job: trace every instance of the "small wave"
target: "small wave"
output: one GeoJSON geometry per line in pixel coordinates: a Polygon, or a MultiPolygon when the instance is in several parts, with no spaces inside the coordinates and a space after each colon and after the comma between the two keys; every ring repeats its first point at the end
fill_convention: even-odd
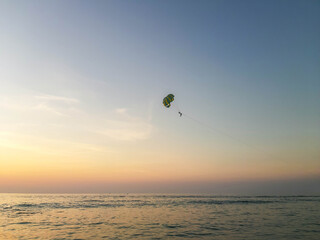
{"type": "Polygon", "coordinates": [[[193,201],[188,201],[189,204],[204,204],[215,205],[232,204],[263,204],[274,203],[275,201],[257,200],[197,200],[193,201]]]}
{"type": "Polygon", "coordinates": [[[17,215],[32,215],[37,213],[38,212],[27,211],[23,211],[17,210],[19,211],[13,212],[17,215]]]}
{"type": "Polygon", "coordinates": [[[86,203],[81,202],[78,202],[74,203],[50,203],[30,204],[20,204],[14,205],[10,207],[3,208],[3,210],[7,210],[14,211],[19,214],[31,213],[27,211],[31,209],[35,210],[36,209],[60,209],[81,208],[111,208],[124,206],[124,204],[122,203],[113,203],[111,204],[103,202],[92,202],[92,204],[85,202],[86,203]]]}
{"type": "Polygon", "coordinates": [[[180,228],[184,227],[178,224],[163,224],[162,226],[166,228],[174,229],[175,228],[180,228]]]}
{"type": "Polygon", "coordinates": [[[167,236],[170,237],[176,237],[189,238],[190,237],[189,234],[179,233],[171,234],[173,233],[168,233],[167,236]]]}
{"type": "Polygon", "coordinates": [[[72,206],[75,208],[112,208],[124,206],[124,204],[110,204],[104,203],[102,204],[80,204],[72,206]]]}
{"type": "Polygon", "coordinates": [[[95,222],[93,223],[88,224],[90,225],[100,225],[104,223],[102,222],[95,222]]]}
{"type": "Polygon", "coordinates": [[[90,202],[88,203],[93,202],[106,202],[103,200],[93,199],[89,199],[87,200],[83,200],[78,202],[90,202]]]}
{"type": "Polygon", "coordinates": [[[15,223],[21,225],[31,224],[33,222],[17,222],[19,223],[15,223]]]}
{"type": "Polygon", "coordinates": [[[37,207],[38,205],[39,204],[34,204],[24,203],[22,204],[18,204],[14,206],[17,207],[28,208],[31,207],[37,207]]]}

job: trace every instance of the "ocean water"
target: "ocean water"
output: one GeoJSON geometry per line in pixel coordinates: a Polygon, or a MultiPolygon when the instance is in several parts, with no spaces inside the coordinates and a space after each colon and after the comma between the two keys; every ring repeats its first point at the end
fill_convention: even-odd
{"type": "Polygon", "coordinates": [[[228,197],[204,195],[179,195],[127,194],[0,194],[0,240],[19,239],[229,239],[269,239],[309,239],[320,240],[320,196],[288,196],[276,197],[268,196],[246,197],[234,196],[228,197]]]}

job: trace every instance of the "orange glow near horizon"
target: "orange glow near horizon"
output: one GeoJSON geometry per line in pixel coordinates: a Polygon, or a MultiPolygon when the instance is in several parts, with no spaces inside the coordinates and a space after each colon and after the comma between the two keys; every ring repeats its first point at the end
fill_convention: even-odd
{"type": "Polygon", "coordinates": [[[179,151],[177,155],[172,152],[169,158],[167,153],[147,154],[140,148],[138,147],[136,152],[119,152],[115,151],[102,153],[98,151],[88,152],[76,152],[85,145],[81,144],[77,146],[74,144],[62,146],[55,151],[49,146],[39,142],[38,148],[31,148],[28,144],[24,147],[22,143],[15,144],[7,142],[6,147],[1,147],[0,187],[20,186],[26,186],[35,188],[46,185],[50,186],[55,185],[75,185],[83,183],[93,185],[97,183],[138,184],[146,184],[156,182],[160,183],[199,182],[219,182],[242,181],[251,181],[281,179],[314,176],[320,173],[318,168],[306,164],[303,169],[299,164],[295,165],[291,163],[289,166],[284,162],[278,162],[278,163],[265,161],[255,162],[250,160],[250,158],[254,159],[258,156],[251,156],[245,161],[239,157],[239,163],[235,161],[236,156],[229,156],[229,159],[218,152],[211,157],[207,155],[198,157],[190,155],[188,151],[185,155],[179,151]]]}

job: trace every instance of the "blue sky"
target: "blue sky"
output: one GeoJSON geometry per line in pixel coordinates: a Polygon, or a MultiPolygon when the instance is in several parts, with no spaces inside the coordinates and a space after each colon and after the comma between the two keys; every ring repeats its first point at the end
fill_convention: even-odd
{"type": "MultiPolygon", "coordinates": [[[[118,167],[130,165],[128,172],[143,171],[149,180],[147,172],[154,172],[161,164],[162,158],[169,158],[176,172],[183,163],[187,166],[178,181],[186,181],[204,175],[206,181],[220,169],[228,176],[235,175],[242,179],[253,179],[261,174],[266,178],[319,176],[320,114],[320,30],[320,5],[318,1],[1,1],[0,6],[0,77],[1,115],[0,120],[3,148],[22,146],[24,139],[33,139],[27,148],[32,150],[36,145],[51,152],[61,149],[58,143],[52,145],[50,141],[68,141],[71,145],[60,154],[71,154],[82,146],[122,153],[118,154],[88,153],[88,159],[83,160],[83,166],[94,164],[98,167],[115,168],[113,161],[121,163],[118,167]],[[179,118],[176,112],[162,107],[162,98],[169,93],[176,94],[175,105],[183,112],[215,129],[220,130],[215,132],[186,118],[179,118]],[[110,166],[100,163],[104,157],[109,159],[110,166]],[[249,169],[234,170],[240,166],[250,165],[249,169]],[[39,143],[44,139],[50,142],[44,147],[39,143]],[[199,166],[194,176],[192,170],[197,162],[199,166]],[[234,138],[219,133],[221,130],[234,138]],[[274,174],[273,169],[281,169],[274,174]],[[234,139],[240,139],[244,144],[234,139]]],[[[1,159],[6,159],[10,154],[5,153],[1,159]]],[[[20,162],[21,158],[17,156],[14,161],[20,162]]],[[[120,172],[117,179],[126,173],[120,172]]],[[[169,177],[165,181],[174,181],[169,177]]]]}

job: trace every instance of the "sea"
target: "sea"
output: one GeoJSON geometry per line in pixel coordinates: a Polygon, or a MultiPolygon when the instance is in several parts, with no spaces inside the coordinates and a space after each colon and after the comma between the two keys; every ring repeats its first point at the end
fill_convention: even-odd
{"type": "Polygon", "coordinates": [[[90,239],[196,239],[239,240],[243,239],[266,240],[289,239],[320,240],[320,196],[231,196],[164,194],[0,194],[0,240],[21,239],[81,239],[85,240],[90,239]]]}

